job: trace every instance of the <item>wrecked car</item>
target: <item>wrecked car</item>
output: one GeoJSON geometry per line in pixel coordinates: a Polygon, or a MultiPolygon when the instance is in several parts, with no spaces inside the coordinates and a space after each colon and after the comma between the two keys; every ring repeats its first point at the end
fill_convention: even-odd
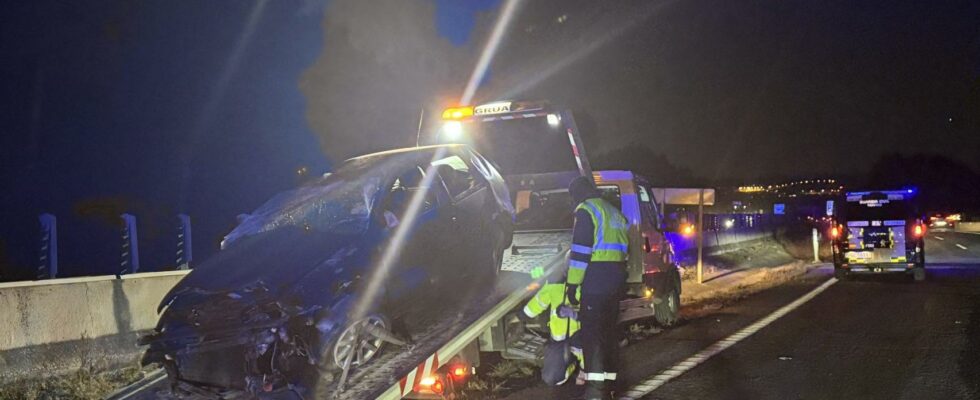
{"type": "Polygon", "coordinates": [[[503,253],[512,239],[513,210],[505,184],[494,166],[475,151],[463,145],[443,145],[387,151],[351,159],[328,175],[302,187],[281,193],[247,216],[222,242],[222,251],[194,269],[164,297],[159,307],[160,319],[153,332],[140,340],[149,346],[142,364],[157,363],[164,365],[174,387],[194,392],[228,390],[258,393],[309,387],[331,373],[367,365],[389,343],[409,342],[430,314],[480,295],[500,270],[503,253]]]}

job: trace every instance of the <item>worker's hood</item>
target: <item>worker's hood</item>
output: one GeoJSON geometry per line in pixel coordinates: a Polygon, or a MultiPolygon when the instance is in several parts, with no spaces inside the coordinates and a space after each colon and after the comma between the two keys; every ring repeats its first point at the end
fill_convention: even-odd
{"type": "Polygon", "coordinates": [[[227,297],[249,303],[260,301],[257,297],[272,299],[297,310],[331,303],[350,283],[366,273],[371,264],[371,256],[381,236],[370,231],[359,235],[344,235],[319,232],[298,227],[287,227],[246,238],[195,268],[164,297],[158,309],[168,306],[170,310],[194,308],[197,303],[213,301],[216,296],[227,297]]]}

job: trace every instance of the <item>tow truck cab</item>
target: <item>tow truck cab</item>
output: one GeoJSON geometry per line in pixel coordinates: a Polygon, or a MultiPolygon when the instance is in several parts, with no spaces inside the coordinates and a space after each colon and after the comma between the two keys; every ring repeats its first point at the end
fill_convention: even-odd
{"type": "Polygon", "coordinates": [[[647,179],[630,171],[598,171],[593,174],[597,187],[602,193],[603,198],[619,208],[627,219],[629,226],[630,252],[628,262],[628,290],[629,298],[623,302],[621,321],[628,321],[651,316],[649,312],[655,310],[653,315],[662,325],[672,325],[676,320],[681,286],[679,273],[674,261],[673,247],[666,237],[663,215],[652,195],[651,186],[647,179]],[[658,300],[650,307],[644,307],[654,295],[658,300]]]}
{"type": "MultiPolygon", "coordinates": [[[[662,215],[654,201],[648,180],[629,171],[592,171],[571,111],[542,102],[500,101],[473,107],[457,107],[444,110],[442,127],[436,132],[433,142],[441,144],[456,143],[467,144],[485,156],[503,176],[515,211],[514,232],[511,246],[503,255],[501,271],[529,275],[534,281],[512,296],[525,302],[548,272],[566,268],[574,221],[574,206],[567,190],[569,182],[577,176],[591,176],[605,199],[620,208],[629,221],[630,251],[628,265],[628,295],[620,304],[620,323],[653,316],[664,326],[677,322],[680,299],[680,275],[673,261],[672,247],[664,236],[662,215]]],[[[426,374],[437,362],[419,364],[419,374],[409,374],[400,386],[401,398],[416,400],[460,398],[459,390],[479,365],[481,353],[496,352],[503,358],[539,361],[545,341],[546,315],[542,314],[538,320],[526,323],[516,317],[525,303],[515,301],[516,308],[502,309],[472,341],[457,341],[461,348],[447,364],[426,374]]]]}
{"type": "Polygon", "coordinates": [[[462,143],[470,145],[494,163],[507,183],[516,212],[514,242],[511,253],[548,247],[567,250],[570,245],[570,232],[574,222],[574,206],[567,191],[568,183],[577,176],[591,176],[606,198],[619,207],[630,222],[630,255],[628,265],[628,298],[621,303],[621,322],[655,315],[664,326],[676,322],[680,290],[680,276],[673,262],[672,248],[663,235],[662,216],[654,203],[649,183],[645,179],[627,171],[602,171],[593,173],[571,111],[542,102],[500,101],[472,107],[449,108],[443,114],[444,124],[435,137],[438,143],[462,143]]]}
{"type": "Polygon", "coordinates": [[[836,223],[831,227],[830,236],[833,242],[833,251],[835,274],[838,278],[846,278],[849,274],[862,273],[903,272],[912,274],[915,280],[920,281],[925,278],[925,257],[924,240],[926,227],[919,215],[915,202],[915,189],[848,192],[842,209],[837,211],[836,223]]]}

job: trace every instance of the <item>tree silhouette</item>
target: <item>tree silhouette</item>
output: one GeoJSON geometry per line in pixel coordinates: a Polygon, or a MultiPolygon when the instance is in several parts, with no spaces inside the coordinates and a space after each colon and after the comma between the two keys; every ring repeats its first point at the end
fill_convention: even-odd
{"type": "Polygon", "coordinates": [[[925,212],[964,212],[975,213],[980,212],[980,175],[968,165],[941,155],[928,154],[903,155],[894,153],[882,156],[872,167],[867,183],[867,188],[876,189],[886,189],[913,186],[918,189],[919,203],[925,212]]]}

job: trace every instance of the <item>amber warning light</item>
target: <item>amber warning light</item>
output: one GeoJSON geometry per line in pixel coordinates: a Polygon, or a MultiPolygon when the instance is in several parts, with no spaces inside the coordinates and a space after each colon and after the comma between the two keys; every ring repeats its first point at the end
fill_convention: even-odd
{"type": "Polygon", "coordinates": [[[473,116],[474,112],[473,107],[454,107],[444,110],[442,115],[442,119],[447,120],[458,120],[467,118],[473,116]]]}

